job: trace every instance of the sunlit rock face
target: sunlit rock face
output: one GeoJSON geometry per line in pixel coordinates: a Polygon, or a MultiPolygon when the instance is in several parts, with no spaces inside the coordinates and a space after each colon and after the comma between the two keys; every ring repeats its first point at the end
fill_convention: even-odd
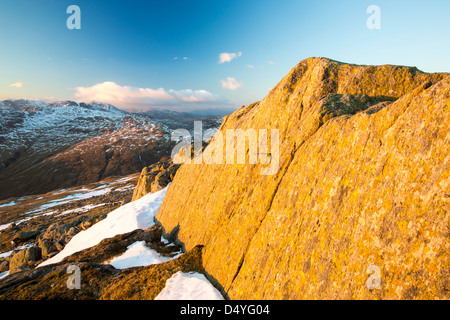
{"type": "Polygon", "coordinates": [[[296,65],[263,100],[239,109],[224,119],[220,130],[224,135],[227,129],[279,129],[279,169],[274,175],[261,175],[262,164],[183,164],[177,172],[156,218],[163,226],[166,233],[177,237],[187,250],[203,244],[203,265],[210,276],[233,299],[448,299],[450,287],[449,270],[449,168],[450,78],[447,74],[426,74],[412,67],[394,66],[363,66],[347,64],[322,58],[309,58],[296,65]]]}

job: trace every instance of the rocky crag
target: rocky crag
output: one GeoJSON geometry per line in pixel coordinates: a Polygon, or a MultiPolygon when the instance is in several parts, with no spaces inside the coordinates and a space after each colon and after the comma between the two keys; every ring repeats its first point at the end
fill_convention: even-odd
{"type": "Polygon", "coordinates": [[[142,197],[148,193],[153,193],[159,191],[163,189],[172,181],[174,177],[176,172],[180,166],[179,164],[175,164],[169,159],[163,159],[163,160],[143,169],[141,173],[136,187],[133,194],[132,201],[134,201],[142,197]]]}
{"type": "Polygon", "coordinates": [[[210,277],[232,299],[448,299],[450,295],[449,247],[450,119],[450,76],[442,73],[428,74],[413,67],[393,66],[363,66],[347,64],[323,58],[309,58],[296,65],[263,100],[241,108],[224,119],[220,130],[223,134],[228,129],[278,129],[280,138],[280,167],[275,175],[261,175],[262,165],[239,165],[223,164],[182,165],[176,174],[157,216],[167,235],[177,239],[188,251],[203,244],[203,266],[210,277]],[[367,285],[372,276],[380,278],[379,286],[372,287],[367,285]],[[380,272],[371,275],[374,268],[380,272]]]}

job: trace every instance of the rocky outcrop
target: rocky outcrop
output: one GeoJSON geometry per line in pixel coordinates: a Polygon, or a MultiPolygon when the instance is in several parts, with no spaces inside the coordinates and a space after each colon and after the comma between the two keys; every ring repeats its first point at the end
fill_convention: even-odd
{"type": "Polygon", "coordinates": [[[133,194],[132,201],[134,201],[142,197],[148,193],[153,193],[163,189],[172,181],[174,177],[176,172],[180,166],[179,164],[173,164],[171,160],[161,161],[143,169],[140,176],[136,187],[133,194]]]}
{"type": "MultiPolygon", "coordinates": [[[[42,225],[39,230],[27,231],[19,232],[12,242],[16,244],[25,244],[28,248],[20,250],[15,250],[8,256],[4,258],[0,258],[0,272],[9,271],[10,274],[26,270],[31,270],[39,263],[51,257],[61,251],[74,235],[83,230],[91,226],[104,218],[104,215],[97,217],[82,216],[69,223],[64,223],[61,221],[53,223],[48,226],[42,225]]],[[[5,231],[9,232],[20,228],[13,226],[5,231]]]]}
{"type": "Polygon", "coordinates": [[[22,270],[14,273],[5,278],[0,280],[0,300],[40,300],[44,299],[73,300],[88,299],[145,300],[154,299],[165,286],[167,280],[178,271],[187,272],[193,271],[198,272],[204,272],[202,265],[202,247],[198,246],[177,258],[164,263],[141,267],[136,267],[120,270],[116,269],[112,266],[107,264],[108,260],[124,252],[129,245],[137,241],[146,241],[147,245],[161,254],[171,257],[180,247],[165,244],[161,242],[161,229],[153,226],[146,230],[140,229],[103,240],[97,245],[79,252],[66,258],[59,263],[30,270],[22,270]],[[70,289],[67,285],[69,278],[73,273],[70,268],[76,266],[80,271],[80,289],[70,289]]]}
{"type": "MultiPolygon", "coordinates": [[[[122,178],[109,178],[102,181],[77,188],[61,190],[41,195],[19,198],[9,202],[15,204],[0,208],[0,225],[4,225],[0,233],[0,273],[9,270],[11,258],[20,251],[33,246],[39,248],[43,260],[49,259],[63,249],[68,242],[78,233],[89,228],[106,217],[108,213],[122,205],[131,201],[133,191],[138,179],[138,173],[122,178]],[[89,193],[99,191],[97,196],[89,193]]],[[[31,261],[26,269],[31,269],[43,261],[31,261]]]]}
{"type": "Polygon", "coordinates": [[[177,237],[187,250],[203,244],[203,266],[213,280],[219,283],[232,299],[450,299],[449,248],[449,168],[450,78],[447,74],[426,74],[413,67],[393,66],[363,66],[347,64],[322,58],[311,58],[300,62],[262,101],[243,107],[224,119],[220,132],[225,133],[226,129],[278,129],[280,138],[279,172],[271,176],[260,175],[262,164],[250,165],[215,164],[182,165],[167,192],[163,204],[156,217],[169,236],[177,237]],[[366,282],[379,275],[380,288],[369,287],[366,282]]]}
{"type": "Polygon", "coordinates": [[[47,259],[51,257],[63,249],[66,244],[79,232],[85,229],[85,224],[90,226],[102,219],[103,218],[90,218],[86,216],[83,216],[75,220],[70,223],[57,222],[52,224],[41,234],[37,238],[37,246],[41,248],[42,254],[42,258],[47,259]]]}
{"type": "Polygon", "coordinates": [[[41,249],[35,246],[22,250],[13,255],[9,263],[9,273],[12,274],[21,271],[31,269],[37,261],[41,260],[41,249]]]}

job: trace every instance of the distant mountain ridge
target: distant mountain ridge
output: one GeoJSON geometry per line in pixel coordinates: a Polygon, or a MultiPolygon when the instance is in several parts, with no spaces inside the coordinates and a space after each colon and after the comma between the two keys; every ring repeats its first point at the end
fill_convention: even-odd
{"type": "Polygon", "coordinates": [[[79,103],[71,100],[65,100],[50,102],[40,101],[42,100],[12,99],[0,101],[0,108],[7,108],[17,110],[22,110],[30,108],[55,107],[61,107],[78,106],[93,109],[117,112],[118,113],[128,113],[143,114],[162,119],[169,119],[172,117],[183,118],[199,118],[203,117],[207,118],[212,117],[221,117],[230,114],[235,111],[235,108],[214,108],[194,110],[189,112],[177,111],[168,109],[154,108],[137,112],[131,112],[118,108],[111,104],[97,101],[93,101],[88,103],[82,102],[79,103]]]}
{"type": "Polygon", "coordinates": [[[11,100],[6,100],[0,101],[0,109],[8,109],[29,111],[36,110],[41,108],[50,107],[81,107],[89,109],[97,110],[101,110],[113,112],[118,113],[129,113],[110,104],[94,101],[87,103],[82,102],[78,103],[74,101],[68,100],[59,101],[51,102],[46,102],[38,100],[29,100],[25,99],[11,100]]]}

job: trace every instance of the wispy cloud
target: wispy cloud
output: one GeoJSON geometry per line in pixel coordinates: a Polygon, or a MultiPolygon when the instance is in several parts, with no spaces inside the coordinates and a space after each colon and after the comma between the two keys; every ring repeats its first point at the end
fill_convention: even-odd
{"type": "Polygon", "coordinates": [[[24,83],[20,82],[18,82],[11,84],[10,87],[15,87],[20,88],[24,87],[24,83]]]}
{"type": "Polygon", "coordinates": [[[231,77],[227,77],[227,79],[225,80],[221,80],[222,87],[229,90],[235,90],[244,86],[242,82],[238,82],[235,78],[231,77]]]}
{"type": "Polygon", "coordinates": [[[221,53],[219,56],[219,64],[226,63],[224,62],[229,62],[238,57],[242,56],[242,52],[234,53],[228,53],[224,52],[226,53],[221,53]]]}
{"type": "Polygon", "coordinates": [[[250,64],[247,64],[246,67],[252,69],[254,69],[254,66],[250,64]]]}
{"type": "Polygon", "coordinates": [[[274,61],[270,60],[269,59],[268,64],[274,65],[276,63],[274,61]]]}
{"type": "Polygon", "coordinates": [[[223,105],[224,101],[221,97],[205,90],[195,90],[189,89],[179,90],[159,88],[160,89],[140,88],[129,86],[122,86],[113,82],[102,82],[89,87],[76,87],[74,97],[79,101],[100,101],[112,104],[127,110],[141,110],[155,108],[179,109],[186,108],[196,108],[203,104],[210,106],[219,105],[223,105]]]}

